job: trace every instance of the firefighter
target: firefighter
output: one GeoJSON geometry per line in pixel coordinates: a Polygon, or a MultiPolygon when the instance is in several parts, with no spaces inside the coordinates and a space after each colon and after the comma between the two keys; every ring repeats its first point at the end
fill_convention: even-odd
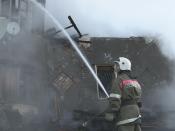
{"type": "MultiPolygon", "coordinates": [[[[140,113],[141,101],[140,103],[141,96],[142,90],[141,92],[141,87],[137,80],[131,76],[131,64],[130,60],[124,57],[119,57],[119,59],[118,61],[114,61],[114,76],[115,76],[113,80],[111,94],[110,92],[109,103],[110,109],[113,115],[116,116],[116,125],[117,131],[141,131],[141,117],[140,113]]],[[[111,113],[109,113],[107,114],[108,118],[113,118],[115,117],[111,117],[111,113]]]]}

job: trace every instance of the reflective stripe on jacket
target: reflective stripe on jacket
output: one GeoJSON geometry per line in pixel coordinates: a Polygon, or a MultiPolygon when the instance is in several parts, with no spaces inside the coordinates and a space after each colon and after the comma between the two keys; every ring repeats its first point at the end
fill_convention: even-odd
{"type": "Polygon", "coordinates": [[[117,126],[126,124],[134,122],[140,118],[141,118],[141,115],[138,116],[138,117],[127,119],[119,121],[118,121],[116,125],[117,125],[117,126]]]}

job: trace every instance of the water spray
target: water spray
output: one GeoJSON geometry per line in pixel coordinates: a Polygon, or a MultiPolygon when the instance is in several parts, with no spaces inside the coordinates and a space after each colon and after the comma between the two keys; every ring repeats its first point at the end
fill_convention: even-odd
{"type": "Polygon", "coordinates": [[[66,31],[51,13],[40,4],[36,1],[34,0],[30,0],[31,2],[35,4],[35,5],[49,16],[56,25],[59,29],[60,28],[65,35],[68,39],[73,47],[76,51],[87,67],[88,68],[95,79],[100,86],[101,88],[109,99],[109,96],[102,83],[91,66],[88,61],[78,47],[75,42],[66,31]]]}

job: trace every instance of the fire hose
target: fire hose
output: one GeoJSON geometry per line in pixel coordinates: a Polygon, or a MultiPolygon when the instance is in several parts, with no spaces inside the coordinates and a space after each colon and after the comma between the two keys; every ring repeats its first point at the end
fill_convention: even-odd
{"type": "MultiPolygon", "coordinates": [[[[97,119],[102,119],[108,121],[112,121],[112,118],[111,120],[107,119],[106,120],[106,115],[108,111],[109,110],[106,110],[92,117],[88,120],[84,122],[83,122],[82,126],[85,127],[90,123],[88,122],[91,122],[96,119],[99,118],[97,119]]],[[[114,121],[114,116],[113,119],[114,121]]]]}

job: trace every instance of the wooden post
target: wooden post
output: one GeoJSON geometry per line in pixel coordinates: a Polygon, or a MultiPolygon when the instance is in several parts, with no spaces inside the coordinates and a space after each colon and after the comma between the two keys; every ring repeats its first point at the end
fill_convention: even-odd
{"type": "Polygon", "coordinates": [[[15,0],[15,8],[18,9],[19,9],[19,0],[15,0]]]}
{"type": "Polygon", "coordinates": [[[10,5],[9,14],[10,19],[12,15],[12,0],[10,0],[10,5]]]}
{"type": "Polygon", "coordinates": [[[0,0],[0,18],[2,14],[2,12],[1,14],[2,10],[2,0],[0,0]]]}

